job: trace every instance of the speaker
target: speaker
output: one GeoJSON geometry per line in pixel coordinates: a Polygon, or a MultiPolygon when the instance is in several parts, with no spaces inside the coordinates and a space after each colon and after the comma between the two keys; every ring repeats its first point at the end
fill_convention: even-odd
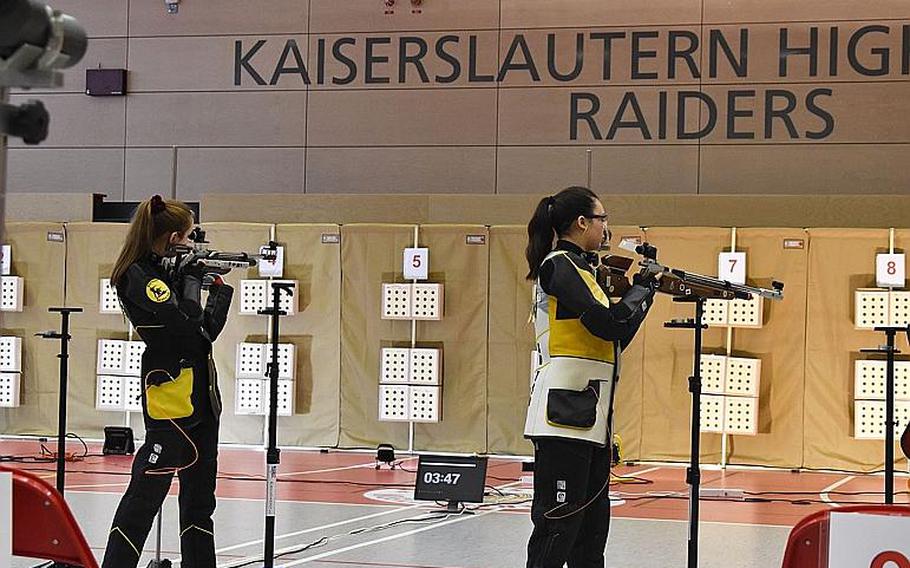
{"type": "Polygon", "coordinates": [[[127,90],[127,69],[86,69],[86,86],[85,93],[90,96],[121,96],[126,94],[127,90]]]}
{"type": "Polygon", "coordinates": [[[132,455],[135,451],[133,433],[130,427],[116,426],[106,426],[104,429],[104,443],[102,451],[103,455],[132,455]]]}

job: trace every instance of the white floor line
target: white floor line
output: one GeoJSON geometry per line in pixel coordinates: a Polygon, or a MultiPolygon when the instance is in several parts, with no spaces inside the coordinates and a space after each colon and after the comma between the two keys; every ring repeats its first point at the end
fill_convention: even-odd
{"type": "Polygon", "coordinates": [[[663,466],[657,466],[638,471],[634,471],[621,474],[616,473],[617,476],[622,477],[639,476],[656,471],[663,469],[663,466]]]}
{"type": "MultiPolygon", "coordinates": [[[[708,521],[700,520],[698,524],[703,525],[743,526],[745,527],[764,527],[777,528],[792,529],[793,525],[764,524],[758,523],[731,522],[723,521],[708,521]]],[[[675,523],[689,523],[688,519],[671,519],[649,518],[625,517],[613,514],[612,519],[616,521],[660,522],[675,523]]]]}
{"type": "Polygon", "coordinates": [[[409,536],[437,528],[471,519],[475,519],[495,511],[495,508],[488,511],[480,512],[474,515],[460,515],[456,518],[397,534],[356,544],[307,557],[302,559],[290,562],[285,562],[281,564],[282,568],[288,568],[361,548],[409,536]]]}
{"type": "MultiPolygon", "coordinates": [[[[431,528],[466,518],[481,516],[491,513],[497,512],[501,509],[497,507],[474,515],[461,515],[462,519],[454,519],[450,521],[445,521],[428,526],[418,530],[391,536],[385,538],[356,545],[351,545],[355,548],[381,542],[402,536],[405,536],[431,528]]],[[[322,527],[318,527],[276,537],[276,541],[279,538],[286,538],[330,527],[345,524],[358,519],[352,519],[351,521],[347,521],[336,523],[322,527]]],[[[242,565],[252,560],[255,560],[259,556],[252,556],[228,562],[227,564],[219,565],[219,568],[228,568],[238,564],[242,565]]],[[[359,519],[364,519],[394,512],[417,508],[423,506],[423,504],[418,504],[383,512],[362,517],[359,519]]],[[[497,489],[503,489],[521,484],[520,480],[515,482],[511,482],[497,486],[497,489]]],[[[238,548],[241,545],[234,546],[216,551],[216,553],[219,553],[238,548]]],[[[291,551],[299,547],[289,547],[283,550],[275,552],[280,553],[291,551]]],[[[298,562],[289,564],[281,563],[282,568],[298,564],[303,562],[297,561],[298,562]]],[[[353,548],[349,547],[345,549],[339,549],[338,552],[342,552],[353,548]]],[[[262,542],[261,539],[252,543],[262,542]]],[[[330,554],[329,553],[325,553],[319,557],[330,554]]],[[[308,558],[303,560],[310,561],[308,558]]]]}
{"type": "MultiPolygon", "coordinates": [[[[275,536],[276,541],[326,529],[368,519],[416,508],[421,505],[412,505],[414,506],[401,507],[396,509],[388,510],[352,518],[332,523],[280,535],[275,536]]],[[[255,540],[230,546],[216,550],[216,554],[219,554],[257,544],[262,543],[264,539],[260,538],[255,540]]]]}
{"type": "Polygon", "coordinates": [[[855,478],[855,476],[849,476],[845,478],[826,487],[820,494],[821,499],[830,506],[835,508],[840,507],[840,505],[831,501],[828,495],[829,492],[849,482],[855,478]]]}
{"type": "MultiPolygon", "coordinates": [[[[334,468],[293,472],[284,473],[279,471],[279,477],[285,477],[299,475],[320,473],[324,473],[356,469],[365,468],[374,468],[376,461],[348,466],[342,466],[334,468]]],[[[415,459],[417,458],[406,458],[399,461],[406,461],[415,459]]]]}
{"type": "Polygon", "coordinates": [[[105,487],[125,487],[129,485],[128,481],[121,483],[92,484],[65,485],[65,489],[68,491],[74,489],[83,489],[105,487]]]}

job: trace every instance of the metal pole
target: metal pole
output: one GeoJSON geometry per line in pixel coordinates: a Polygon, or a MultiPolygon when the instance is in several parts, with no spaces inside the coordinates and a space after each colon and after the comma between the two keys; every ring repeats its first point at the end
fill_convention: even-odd
{"type": "Polygon", "coordinates": [[[63,497],[65,482],[65,456],[67,412],[68,374],[68,324],[69,312],[61,311],[62,323],[60,342],[61,350],[58,356],[60,360],[59,370],[60,382],[58,421],[57,465],[56,478],[58,491],[63,497]]]}
{"type": "Polygon", "coordinates": [[[698,564],[698,549],[700,470],[700,404],[702,385],[700,367],[700,361],[702,345],[702,327],[704,298],[695,298],[695,345],[694,368],[689,388],[692,395],[692,415],[690,464],[687,474],[687,482],[690,486],[689,507],[688,568],[696,568],[698,564]]]}
{"type": "MultiPolygon", "coordinates": [[[[4,112],[0,110],[0,237],[4,233],[3,224],[5,221],[5,203],[6,187],[7,165],[7,143],[8,137],[4,134],[6,127],[6,117],[4,112]]],[[[9,89],[6,87],[0,87],[0,109],[8,102],[9,89]]]]}
{"type": "Polygon", "coordinates": [[[895,426],[894,417],[894,372],[895,350],[895,329],[886,329],[887,338],[886,369],[886,427],[885,434],[886,438],[885,455],[885,503],[891,505],[894,501],[894,487],[893,483],[894,475],[894,430],[895,426]]]}
{"type": "Polygon", "coordinates": [[[271,360],[268,367],[268,372],[270,391],[268,425],[268,439],[266,477],[267,487],[265,528],[264,549],[264,568],[270,568],[274,566],[275,521],[277,494],[277,473],[280,462],[280,451],[277,447],[277,424],[278,380],[279,372],[278,361],[279,317],[286,314],[279,309],[281,291],[285,290],[288,294],[293,294],[292,286],[287,283],[274,282],[270,282],[273,290],[272,308],[259,312],[271,315],[271,360]]]}

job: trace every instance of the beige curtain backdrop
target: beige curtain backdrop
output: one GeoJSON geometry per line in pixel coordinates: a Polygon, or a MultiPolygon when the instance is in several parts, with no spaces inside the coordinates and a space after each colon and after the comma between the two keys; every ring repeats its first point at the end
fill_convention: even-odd
{"type": "MultiPolygon", "coordinates": [[[[267,343],[268,316],[239,314],[240,302],[240,283],[242,279],[259,279],[258,268],[231,271],[224,280],[235,288],[235,293],[226,326],[212,348],[223,399],[223,409],[220,432],[221,440],[228,442],[250,444],[263,444],[265,419],[261,416],[235,416],[236,350],[238,343],[245,342],[267,343]]],[[[272,225],[256,223],[206,223],[204,227],[211,247],[216,250],[252,252],[258,253],[259,247],[270,241],[272,225]]]]}
{"type": "Polygon", "coordinates": [[[296,347],[296,369],[295,410],[293,416],[282,418],[278,424],[278,439],[280,445],[333,446],[338,445],[339,429],[340,378],[341,268],[341,251],[338,243],[323,243],[322,235],[339,235],[339,225],[288,224],[275,227],[276,241],[285,247],[285,268],[283,278],[298,281],[297,315],[280,319],[280,341],[294,343],[296,347]]]}
{"type": "MultiPolygon", "coordinates": [[[[444,314],[442,320],[419,322],[416,327],[417,346],[435,347],[443,349],[443,422],[438,424],[419,424],[415,426],[414,448],[448,451],[485,451],[487,444],[486,424],[487,386],[487,299],[489,256],[488,245],[467,244],[467,235],[476,235],[489,239],[487,227],[474,225],[428,225],[419,227],[418,245],[430,248],[429,281],[444,284],[444,314]]],[[[391,443],[397,448],[408,447],[408,424],[378,422],[379,359],[381,346],[410,346],[411,328],[410,322],[380,320],[382,282],[402,282],[402,251],[414,244],[414,225],[345,225],[342,229],[342,287],[341,446],[375,447],[380,442],[391,443]]]]}
{"type": "MultiPolygon", "coordinates": [[[[24,278],[24,290],[23,313],[4,312],[0,315],[3,335],[22,337],[22,357],[20,391],[20,408],[0,408],[0,431],[9,434],[46,434],[56,431],[58,408],[59,376],[59,341],[42,339],[34,334],[52,329],[59,330],[60,315],[47,312],[48,307],[64,305],[63,284],[66,244],[47,240],[48,232],[63,233],[63,225],[58,223],[6,223],[4,231],[4,243],[11,245],[12,263],[10,274],[24,278]]],[[[83,387],[70,385],[71,392],[83,387]]]]}
{"type": "MultiPolygon", "coordinates": [[[[853,290],[875,285],[874,254],[888,251],[888,229],[790,229],[754,228],[738,230],[736,248],[747,253],[749,283],[768,286],[772,278],[786,282],[783,302],[764,301],[762,328],[732,330],[732,355],[762,359],[758,435],[730,437],[728,451],[730,463],[873,470],[883,467],[882,442],[853,439],[853,366],[862,348],[882,344],[883,334],[853,328],[853,290]],[[784,240],[802,242],[802,248],[783,248],[784,240]]],[[[214,249],[255,252],[273,236],[286,247],[286,278],[300,281],[299,315],[282,319],[281,338],[297,345],[296,415],[279,419],[280,444],[302,446],[375,447],[380,441],[407,448],[408,425],[378,421],[378,385],[381,346],[410,346],[410,322],[380,320],[382,282],[402,282],[402,249],[413,245],[415,225],[364,225],[229,223],[205,225],[214,249]],[[341,245],[323,242],[323,234],[341,234],[341,245]]],[[[418,231],[418,244],[430,248],[430,281],[445,284],[444,319],[417,324],[417,345],[443,348],[443,423],[415,426],[415,449],[528,455],[532,449],[522,436],[528,393],[533,330],[527,320],[530,307],[530,284],[524,280],[526,233],[524,225],[422,225],[418,231]],[[467,235],[483,236],[486,244],[468,244],[467,235]]],[[[46,312],[52,305],[82,306],[86,312],[72,316],[69,405],[69,430],[90,438],[101,438],[104,425],[125,424],[126,414],[94,410],[97,340],[128,338],[128,324],[122,316],[98,313],[100,279],[108,277],[128,227],[120,223],[8,223],[6,240],[13,246],[13,273],[26,278],[24,313],[3,313],[3,333],[23,337],[22,407],[0,410],[0,429],[7,434],[52,434],[56,428],[58,377],[57,342],[33,337],[36,332],[59,328],[59,316],[46,312]],[[66,232],[66,243],[47,241],[48,231],[66,232]]],[[[615,426],[623,440],[626,459],[682,461],[688,459],[690,399],[686,381],[692,370],[692,332],[664,328],[665,320],[692,317],[693,307],[660,295],[637,338],[624,354],[622,375],[615,399],[615,426]]],[[[214,350],[225,400],[222,433],[224,442],[262,444],[265,418],[234,415],[235,354],[240,341],[267,342],[268,317],[240,315],[236,297],[228,323],[214,350]]],[[[719,253],[730,249],[730,228],[640,228],[612,226],[614,247],[622,237],[642,236],[659,248],[659,259],[667,265],[715,275],[719,253]]],[[[704,353],[725,353],[727,329],[711,328],[704,333],[704,353]]],[[[710,464],[720,462],[720,435],[704,434],[702,459],[710,464]]],[[[255,270],[232,272],[226,279],[239,290],[240,279],[259,277],[255,270]]],[[[910,229],[896,230],[895,245],[900,252],[910,244],[910,229]]],[[[133,413],[131,423],[142,438],[141,416],[133,413]]]]}
{"type": "Polygon", "coordinates": [[[489,307],[488,406],[487,421],[489,452],[495,453],[528,455],[533,451],[531,444],[522,437],[529,397],[531,352],[535,342],[533,325],[529,320],[532,298],[532,284],[524,278],[528,268],[523,253],[527,242],[527,228],[523,226],[499,226],[490,228],[490,260],[489,307]]]}
{"type": "MultiPolygon", "coordinates": [[[[889,230],[865,229],[810,229],[811,244],[809,254],[808,297],[808,323],[806,337],[805,435],[804,464],[808,467],[844,468],[869,470],[881,468],[885,460],[882,441],[859,440],[853,439],[854,417],[854,362],[858,359],[874,358],[868,354],[860,353],[860,349],[874,347],[884,343],[884,333],[867,330],[856,330],[854,326],[854,289],[875,287],[875,253],[888,252],[889,230]]],[[[905,345],[902,338],[898,338],[898,347],[905,345]]],[[[905,245],[907,232],[903,231],[901,235],[905,245]]]]}
{"type": "MultiPolygon", "coordinates": [[[[124,224],[79,222],[66,224],[66,305],[82,307],[84,312],[71,315],[72,333],[68,399],[68,430],[84,437],[102,438],[104,425],[125,425],[126,413],[95,410],[97,349],[99,339],[128,339],[129,324],[122,314],[103,314],[99,312],[101,278],[109,278],[129,226],[124,224]]],[[[46,433],[57,431],[55,424],[45,426],[46,433]]],[[[136,433],[141,437],[143,429],[136,433]]]]}
{"type": "MultiPolygon", "coordinates": [[[[643,324],[638,333],[632,342],[621,355],[621,373],[614,397],[614,432],[621,438],[623,459],[628,460],[642,459],[642,446],[644,363],[645,350],[648,343],[648,328],[643,324]]],[[[611,226],[612,237],[611,244],[611,252],[620,256],[629,256],[629,253],[618,248],[619,243],[625,238],[645,238],[645,234],[639,227],[623,226],[611,226]]],[[[628,272],[630,277],[635,271],[635,265],[628,272]]]]}
{"type": "Polygon", "coordinates": [[[761,359],[761,368],[758,425],[758,434],[754,436],[729,436],[729,463],[757,463],[786,467],[798,467],[802,462],[803,416],[803,391],[805,378],[806,290],[809,239],[805,231],[793,229],[738,229],[735,249],[746,253],[748,284],[770,288],[772,279],[785,283],[785,295],[782,301],[763,300],[763,323],[761,329],[735,328],[732,333],[732,356],[761,359]],[[803,248],[784,248],[784,240],[803,241],[803,248]]]}
{"type": "Polygon", "coordinates": [[[430,249],[430,282],[444,283],[445,309],[442,320],[418,322],[417,329],[418,346],[437,346],[443,349],[443,422],[436,424],[418,424],[415,429],[415,449],[426,450],[484,452],[488,446],[486,420],[487,415],[488,381],[487,361],[489,265],[489,244],[467,244],[469,236],[482,237],[485,243],[489,241],[488,227],[480,225],[426,225],[420,227],[420,244],[430,249]],[[455,439],[450,435],[453,430],[460,433],[455,439]]]}
{"type": "MultiPolygon", "coordinates": [[[[693,332],[689,330],[664,328],[664,323],[672,319],[694,317],[694,305],[687,303],[675,303],[667,295],[658,295],[643,328],[645,336],[642,397],[641,459],[670,460],[683,461],[689,458],[690,411],[691,405],[687,379],[693,372],[693,332]]],[[[704,274],[715,274],[717,267],[717,255],[729,246],[729,230],[720,228],[695,228],[691,229],[651,228],[646,231],[646,239],[659,249],[658,260],[671,267],[677,267],[704,274]]],[[[703,352],[719,352],[724,348],[726,335],[721,328],[706,329],[703,338],[703,352]]],[[[720,435],[702,435],[702,460],[719,462],[720,435]]]]}
{"type": "MultiPolygon", "coordinates": [[[[389,443],[397,448],[408,447],[408,428],[405,423],[378,422],[378,401],[380,358],[380,347],[410,346],[410,323],[406,321],[381,320],[381,283],[386,282],[402,282],[402,250],[414,244],[414,225],[388,225],[353,224],[342,226],[341,256],[342,272],[341,295],[341,372],[340,435],[339,444],[343,447],[374,447],[380,442],[389,443]]],[[[439,267],[437,256],[443,256],[443,251],[438,255],[430,255],[430,268],[435,272],[439,267]]]]}

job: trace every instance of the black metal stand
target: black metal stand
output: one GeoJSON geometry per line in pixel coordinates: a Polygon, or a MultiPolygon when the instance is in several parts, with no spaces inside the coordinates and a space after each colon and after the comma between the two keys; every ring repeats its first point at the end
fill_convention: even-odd
{"type": "Polygon", "coordinates": [[[897,327],[885,326],[873,328],[877,331],[885,332],[887,344],[876,348],[859,350],[864,353],[884,353],[886,357],[886,387],[885,449],[884,468],[885,472],[884,489],[885,504],[894,504],[894,447],[895,441],[894,430],[896,426],[894,415],[894,371],[895,355],[901,353],[895,346],[895,333],[907,331],[908,327],[897,327]]]}
{"type": "Polygon", "coordinates": [[[68,360],[69,356],[68,343],[71,338],[69,334],[69,317],[71,313],[81,313],[84,309],[80,307],[50,307],[48,311],[54,313],[60,313],[62,318],[61,328],[60,332],[49,331],[35,334],[45,339],[60,339],[60,352],[57,356],[60,360],[59,373],[59,400],[56,469],[56,489],[63,497],[65,486],[65,457],[67,413],[68,379],[68,360]]]}
{"type": "Polygon", "coordinates": [[[163,512],[160,508],[159,510],[157,519],[155,559],[151,560],[146,568],[172,568],[172,562],[168,559],[161,559],[162,520],[163,512]]]}
{"type": "Polygon", "coordinates": [[[702,389],[702,384],[700,368],[700,361],[702,346],[702,331],[707,327],[703,322],[703,314],[705,298],[697,296],[674,297],[675,302],[695,303],[695,319],[676,320],[663,324],[667,328],[690,329],[694,330],[694,360],[693,375],[689,377],[689,388],[692,403],[691,422],[690,466],[687,470],[686,481],[690,487],[689,506],[688,558],[687,563],[687,568],[697,568],[698,564],[699,498],[700,484],[700,405],[702,389]]]}
{"type": "Polygon", "coordinates": [[[258,312],[262,315],[269,315],[271,319],[271,357],[268,367],[268,372],[270,393],[268,421],[268,447],[266,457],[266,477],[267,487],[264,550],[264,568],[273,568],[274,563],[275,518],[277,495],[277,473],[280,462],[280,452],[277,446],[277,406],[279,369],[278,362],[279,327],[279,317],[288,313],[279,309],[281,293],[282,290],[293,296],[293,284],[286,282],[271,282],[272,292],[272,307],[258,312]]]}
{"type": "MultiPolygon", "coordinates": [[[[69,331],[69,317],[71,313],[81,313],[84,309],[80,307],[50,307],[47,311],[62,314],[61,332],[49,331],[35,334],[45,339],[60,339],[59,368],[59,391],[58,424],[56,465],[56,489],[63,497],[65,489],[67,417],[68,375],[68,362],[69,356],[68,343],[71,338],[69,331]]],[[[51,564],[51,568],[72,568],[68,564],[57,562],[51,564]]]]}

